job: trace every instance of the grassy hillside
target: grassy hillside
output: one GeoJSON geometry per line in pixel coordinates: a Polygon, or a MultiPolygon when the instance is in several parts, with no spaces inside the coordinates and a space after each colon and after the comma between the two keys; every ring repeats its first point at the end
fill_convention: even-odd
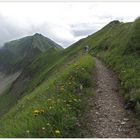
{"type": "Polygon", "coordinates": [[[28,36],[20,39],[9,42],[4,45],[3,48],[0,49],[0,70],[5,72],[6,71],[9,73],[16,71],[20,70],[18,69],[22,69],[25,67],[30,63],[31,63],[33,59],[39,55],[39,54],[47,52],[49,49],[54,48],[56,52],[62,50],[62,47],[57,44],[53,41],[48,38],[43,36],[43,35],[37,33],[32,36],[28,36]]]}
{"type": "Polygon", "coordinates": [[[65,68],[63,67],[60,72],[51,76],[48,80],[44,80],[44,82],[36,88],[28,95],[27,95],[8,113],[1,119],[0,124],[0,137],[78,137],[81,135],[78,128],[80,124],[79,120],[79,116],[81,116],[87,103],[86,97],[87,97],[90,90],[91,82],[91,73],[95,66],[92,57],[87,55],[88,56],[81,56],[69,61],[69,65],[65,68]],[[80,85],[84,86],[81,92],[80,90],[80,85]]]}
{"type": "Polygon", "coordinates": [[[2,69],[11,74],[11,76],[14,71],[21,71],[21,73],[15,81],[11,84],[7,86],[7,90],[1,95],[0,96],[0,115],[1,115],[7,112],[13,105],[17,104],[18,100],[27,94],[31,91],[39,84],[43,81],[43,78],[47,76],[46,74],[47,72],[49,76],[49,73],[55,64],[55,61],[58,59],[57,54],[63,49],[59,45],[47,38],[39,34],[34,34],[36,35],[26,37],[24,38],[6,43],[4,47],[0,50],[0,66],[4,67],[2,69]]]}
{"type": "MultiPolygon", "coordinates": [[[[56,61],[57,57],[56,58],[54,57],[58,52],[53,49],[55,48],[50,48],[45,54],[41,54],[32,61],[31,64],[25,67],[19,77],[9,86],[8,86],[6,91],[1,95],[0,96],[0,115],[1,115],[7,112],[12,106],[16,104],[18,100],[24,96],[32,91],[35,87],[41,83],[45,77],[45,74],[52,69],[53,65],[54,62],[56,61]],[[39,61],[39,64],[37,63],[38,61],[39,60],[42,62],[40,63],[39,61]],[[44,59],[44,61],[42,61],[42,60],[42,55],[44,59]],[[43,74],[43,70],[45,70],[44,72],[43,74]],[[34,66],[37,65],[37,67],[34,66]],[[54,59],[51,58],[53,57],[54,59]],[[52,67],[49,66],[51,65],[52,67]]],[[[48,76],[49,78],[49,74],[48,72],[48,76]]]]}
{"type": "Polygon", "coordinates": [[[87,104],[86,101],[91,89],[91,79],[90,75],[95,66],[91,56],[84,56],[81,47],[75,48],[73,44],[73,46],[63,51],[57,51],[53,48],[47,49],[46,53],[42,53],[37,56],[22,72],[20,76],[6,92],[1,96],[0,101],[1,102],[0,107],[1,111],[1,115],[5,114],[0,121],[1,125],[0,129],[1,131],[0,136],[3,137],[73,137],[77,137],[83,134],[77,129],[80,124],[78,117],[84,110],[87,104]],[[11,129],[16,122],[15,130],[11,129]],[[80,86],[83,86],[82,94],[80,90],[80,86]],[[48,131],[44,130],[44,126],[48,131]],[[20,131],[24,129],[26,131],[20,131]],[[10,107],[12,109],[9,111],[10,107]],[[7,127],[7,122],[9,127],[7,127]],[[9,112],[6,114],[4,113],[9,112]],[[20,113],[23,112],[23,114],[20,113]]]}
{"type": "Polygon", "coordinates": [[[139,52],[140,42],[140,32],[139,28],[140,24],[140,19],[138,19],[130,23],[122,23],[118,21],[113,21],[96,33],[75,43],[68,48],[62,51],[54,51],[56,50],[51,48],[45,53],[39,54],[23,71],[20,77],[15,82],[6,92],[4,96],[9,94],[12,96],[8,99],[11,100],[14,94],[16,98],[10,103],[14,103],[10,107],[14,105],[11,110],[2,117],[0,121],[0,137],[82,137],[80,130],[82,126],[81,125],[80,119],[87,105],[87,99],[91,91],[91,74],[94,70],[95,66],[93,59],[90,55],[85,55],[84,48],[86,45],[90,45],[90,54],[95,55],[101,59],[118,74],[122,86],[124,90],[124,95],[127,102],[132,99],[136,102],[135,109],[140,112],[140,64],[139,52]],[[84,87],[81,92],[80,87],[84,87]],[[18,81],[27,81],[24,83],[18,81]]]}
{"type": "Polygon", "coordinates": [[[140,109],[140,84],[139,86],[140,80],[140,59],[139,55],[140,39],[140,20],[139,18],[132,22],[128,23],[124,23],[117,21],[113,21],[111,22],[100,30],[92,35],[88,36],[87,38],[83,39],[76,43],[72,46],[70,47],[75,47],[77,51],[81,49],[82,50],[85,45],[89,45],[90,47],[90,51],[91,55],[95,55],[101,59],[111,68],[117,73],[119,78],[121,82],[121,84],[124,90],[124,94],[126,101],[133,100],[135,101],[135,108],[139,113],[140,109]]]}
{"type": "Polygon", "coordinates": [[[123,23],[116,21],[112,22],[103,28],[103,29],[96,33],[90,36],[86,39],[84,40],[91,48],[91,54],[95,55],[101,59],[118,74],[118,76],[121,82],[121,84],[124,90],[124,94],[126,101],[133,100],[135,101],[135,108],[139,113],[140,109],[140,59],[140,30],[140,19],[136,19],[134,22],[128,23],[123,23]]]}
{"type": "Polygon", "coordinates": [[[56,72],[60,72],[70,61],[74,59],[79,55],[81,55],[81,51],[79,51],[74,48],[70,48],[63,51],[56,51],[56,49],[54,48],[50,48],[44,53],[42,53],[36,56],[30,64],[25,67],[20,75],[16,81],[1,95],[0,96],[0,115],[4,114],[5,113],[16,104],[17,104],[18,100],[31,92],[45,80],[48,80],[51,75],[55,75],[56,72]]]}

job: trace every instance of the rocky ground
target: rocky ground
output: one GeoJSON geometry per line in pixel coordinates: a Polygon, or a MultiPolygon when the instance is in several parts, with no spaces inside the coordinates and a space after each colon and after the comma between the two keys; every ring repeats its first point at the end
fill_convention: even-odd
{"type": "Polygon", "coordinates": [[[103,63],[96,58],[94,58],[96,63],[96,90],[93,96],[89,100],[89,104],[90,108],[86,114],[87,114],[86,118],[89,131],[84,134],[85,135],[84,137],[106,138],[134,138],[139,137],[138,134],[135,123],[133,121],[133,114],[131,111],[127,110],[124,108],[124,104],[122,96],[119,90],[119,87],[118,80],[114,73],[102,64],[103,63]]]}
{"type": "Polygon", "coordinates": [[[0,94],[4,92],[11,84],[20,74],[20,72],[17,72],[13,74],[9,75],[5,75],[4,73],[0,72],[0,94]]]}

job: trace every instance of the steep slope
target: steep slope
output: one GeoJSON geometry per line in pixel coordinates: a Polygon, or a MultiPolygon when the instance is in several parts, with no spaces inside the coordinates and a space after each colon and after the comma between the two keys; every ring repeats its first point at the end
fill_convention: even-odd
{"type": "Polygon", "coordinates": [[[32,80],[28,84],[27,88],[22,93],[24,97],[19,99],[17,104],[6,114],[1,118],[0,133],[0,137],[82,137],[82,134],[78,131],[80,131],[80,123],[79,119],[82,116],[86,106],[87,106],[87,102],[88,94],[91,93],[91,74],[94,70],[95,66],[94,62],[91,56],[87,55],[85,57],[84,47],[89,44],[90,48],[90,53],[95,55],[100,58],[117,73],[120,79],[122,86],[125,90],[125,96],[128,101],[134,98],[136,104],[134,107],[138,109],[140,105],[139,104],[139,89],[140,69],[139,46],[139,18],[135,22],[129,23],[122,23],[118,21],[114,21],[110,23],[102,29],[96,33],[75,43],[68,48],[64,50],[59,52],[53,53],[53,60],[50,56],[50,53],[46,54],[41,54],[28,65],[24,71],[25,77],[32,77],[32,80]]]}
{"type": "Polygon", "coordinates": [[[62,50],[62,47],[57,44],[48,38],[43,36],[43,35],[37,33],[32,36],[25,37],[20,39],[9,42],[5,44],[3,48],[0,49],[0,69],[1,71],[5,71],[10,70],[7,72],[16,71],[20,69],[21,69],[31,62],[37,55],[41,53],[45,53],[48,49],[53,48],[55,48],[56,52],[58,50],[62,50]]]}
{"type": "Polygon", "coordinates": [[[90,107],[89,108],[86,113],[87,126],[88,126],[86,130],[88,132],[85,137],[104,138],[136,138],[140,137],[135,120],[135,115],[131,112],[125,109],[124,106],[124,102],[121,90],[120,91],[119,82],[117,76],[114,72],[105,66],[101,61],[96,58],[94,58],[96,66],[96,89],[93,96],[90,98],[88,102],[90,107]]]}
{"type": "Polygon", "coordinates": [[[9,75],[8,76],[3,74],[4,73],[0,73],[0,94],[4,92],[7,88],[9,86],[10,86],[13,81],[15,81],[15,80],[20,74],[20,72],[17,72],[17,73],[9,75]]]}
{"type": "MultiPolygon", "coordinates": [[[[125,98],[128,103],[130,100],[134,100],[131,102],[134,102],[133,105],[128,107],[137,109],[139,110],[140,96],[140,90],[139,92],[140,86],[139,87],[140,79],[140,59],[139,55],[140,39],[140,19],[137,19],[135,22],[131,23],[127,23],[109,24],[110,28],[110,29],[101,36],[99,37],[101,38],[99,42],[95,42],[95,38],[94,35],[90,37],[88,42],[91,47],[92,47],[91,52],[95,54],[103,60],[104,60],[107,65],[111,67],[114,71],[118,73],[119,78],[121,82],[121,84],[125,91],[125,98]]],[[[96,34],[100,34],[100,32],[96,34]]]]}
{"type": "Polygon", "coordinates": [[[0,95],[0,115],[1,115],[7,112],[11,107],[17,103],[17,101],[25,95],[29,93],[25,93],[25,91],[33,90],[41,81],[44,77],[42,70],[45,65],[46,71],[50,68],[48,63],[52,60],[52,65],[54,60],[55,62],[56,60],[54,57],[53,61],[52,59],[60,50],[61,52],[62,48],[54,42],[47,38],[39,34],[35,34],[35,35],[23,38],[19,40],[13,41],[9,43],[8,43],[2,48],[0,52],[1,54],[0,60],[1,62],[1,66],[3,66],[3,70],[6,70],[6,74],[1,74],[6,76],[4,77],[3,78],[3,88],[4,86],[3,92],[5,92],[0,95]],[[21,73],[17,75],[19,76],[12,79],[14,80],[7,82],[8,77],[14,77],[15,73],[21,73]],[[38,66],[37,68],[36,66],[34,70],[32,70],[36,64],[37,62],[38,66]],[[43,56],[43,61],[41,61],[43,56]],[[41,74],[39,73],[42,73],[42,77],[41,74]]]}
{"type": "Polygon", "coordinates": [[[27,95],[18,101],[17,105],[10,110],[7,114],[2,117],[1,122],[0,133],[0,137],[81,137],[79,125],[79,116],[81,116],[87,104],[86,99],[89,93],[91,84],[90,80],[91,80],[90,74],[94,68],[94,62],[91,56],[71,57],[65,54],[65,57],[59,57],[59,61],[55,62],[49,69],[48,73],[43,81],[37,86],[27,95]],[[82,84],[83,88],[82,92],[79,90],[79,86],[82,84]],[[8,127],[4,124],[8,123],[8,127]],[[14,129],[13,127],[14,124],[14,129]]]}
{"type": "MultiPolygon", "coordinates": [[[[3,137],[64,137],[77,137],[81,135],[79,129],[76,128],[80,127],[79,122],[78,116],[82,114],[83,111],[86,106],[86,99],[89,93],[91,84],[90,79],[91,81],[90,74],[94,68],[94,62],[91,56],[83,56],[81,51],[76,51],[74,47],[61,51],[55,51],[52,47],[45,53],[39,55],[23,70],[21,75],[16,81],[4,95],[9,97],[12,101],[8,105],[8,109],[7,111],[3,110],[3,114],[9,110],[11,110],[2,117],[0,130],[1,130],[0,136],[3,137]],[[26,77],[28,82],[26,82],[26,88],[24,88],[25,82],[18,85],[17,81],[23,81],[21,77],[26,77]],[[49,126],[47,134],[43,129],[49,126]],[[10,121],[8,127],[5,127],[5,123],[8,123],[10,121]],[[81,92],[79,88],[81,86],[84,88],[81,92]],[[13,122],[16,126],[11,130],[11,125],[13,128],[13,122]],[[13,94],[16,98],[13,100],[13,94]],[[18,91],[18,95],[19,96],[15,95],[18,91]],[[21,89],[25,89],[20,92],[21,89]],[[85,96],[81,96],[82,93],[85,96]],[[29,125],[27,124],[29,119],[29,125]],[[45,126],[41,126],[44,124],[45,126]]],[[[8,97],[2,97],[6,99],[8,97]]]]}
{"type": "Polygon", "coordinates": [[[71,48],[75,48],[76,51],[82,50],[84,46],[89,45],[90,49],[90,54],[95,55],[101,59],[118,74],[118,76],[121,82],[122,87],[124,90],[124,94],[126,101],[126,109],[129,102],[134,102],[128,108],[136,109],[138,113],[140,109],[140,85],[139,87],[140,79],[140,59],[139,55],[140,41],[140,20],[139,18],[132,22],[128,23],[124,23],[117,21],[113,21],[104,27],[99,31],[92,35],[91,35],[84,39],[82,39],[76,43],[71,46],[71,48]]]}

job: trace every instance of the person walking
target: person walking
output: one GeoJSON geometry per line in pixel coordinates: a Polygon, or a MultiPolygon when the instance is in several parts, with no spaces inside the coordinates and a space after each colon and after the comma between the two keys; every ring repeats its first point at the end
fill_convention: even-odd
{"type": "Polygon", "coordinates": [[[85,52],[88,53],[89,51],[89,46],[87,46],[89,45],[85,46],[85,52]]]}

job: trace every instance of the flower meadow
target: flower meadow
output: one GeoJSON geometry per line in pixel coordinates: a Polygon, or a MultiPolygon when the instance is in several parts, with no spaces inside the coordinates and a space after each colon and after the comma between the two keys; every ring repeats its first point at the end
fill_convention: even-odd
{"type": "Polygon", "coordinates": [[[91,83],[92,78],[92,74],[94,70],[95,66],[93,58],[89,55],[82,55],[75,59],[64,69],[59,74],[52,76],[49,80],[45,81],[33,91],[28,95],[25,96],[9,113],[4,116],[0,122],[0,137],[29,137],[27,138],[34,137],[39,137],[37,138],[48,137],[58,138],[61,137],[79,137],[82,135],[81,132],[82,126],[80,118],[83,114],[86,108],[87,104],[87,99],[91,92],[92,82],[91,83]]]}

